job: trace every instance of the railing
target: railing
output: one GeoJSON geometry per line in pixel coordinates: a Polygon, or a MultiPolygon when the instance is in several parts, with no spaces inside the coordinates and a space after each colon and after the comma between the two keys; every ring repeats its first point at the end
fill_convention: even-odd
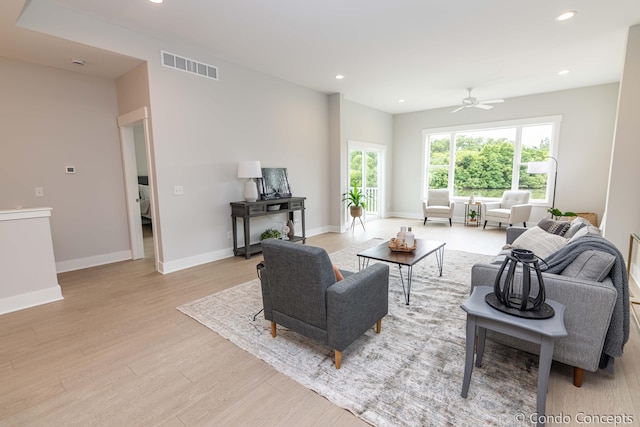
{"type": "Polygon", "coordinates": [[[365,193],[366,197],[367,197],[366,201],[367,205],[366,212],[368,213],[379,214],[379,192],[377,187],[375,188],[366,188],[365,193]]]}

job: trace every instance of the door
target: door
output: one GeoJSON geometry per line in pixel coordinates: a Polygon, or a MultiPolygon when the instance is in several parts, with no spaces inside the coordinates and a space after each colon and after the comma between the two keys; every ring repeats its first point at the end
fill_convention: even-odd
{"type": "MultiPolygon", "coordinates": [[[[136,160],[135,128],[142,128],[145,151],[139,155],[146,156],[149,191],[151,220],[154,228],[158,228],[156,216],[154,197],[154,177],[149,154],[150,146],[147,109],[146,107],[118,117],[118,124],[120,131],[121,146],[123,161],[123,167],[125,182],[125,192],[128,215],[129,230],[132,260],[144,258],[144,244],[138,180],[138,168],[136,160]]],[[[153,232],[153,244],[156,270],[158,266],[157,232],[153,232]]]]}
{"type": "Polygon", "coordinates": [[[359,188],[366,197],[366,208],[364,212],[363,220],[379,218],[383,217],[383,209],[384,205],[383,201],[384,187],[383,170],[385,149],[386,147],[375,144],[353,141],[349,141],[349,189],[359,188]]]}

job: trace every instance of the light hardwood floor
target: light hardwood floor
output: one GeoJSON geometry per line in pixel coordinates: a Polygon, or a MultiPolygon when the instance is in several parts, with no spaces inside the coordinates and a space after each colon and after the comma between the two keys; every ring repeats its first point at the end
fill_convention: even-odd
{"type": "MultiPolygon", "coordinates": [[[[182,426],[200,425],[287,426],[328,425],[354,426],[367,425],[351,414],[298,384],[178,311],[179,305],[253,279],[260,255],[249,260],[234,257],[166,275],[154,272],[152,256],[143,260],[122,262],[58,275],[64,297],[62,301],[0,316],[0,426],[134,425],[182,426]]],[[[632,323],[630,340],[621,359],[617,361],[615,378],[603,372],[586,373],[583,388],[573,388],[571,368],[557,364],[553,365],[547,404],[548,414],[571,415],[573,422],[580,411],[591,415],[628,414],[640,423],[640,342],[636,325],[632,323]]],[[[418,238],[445,239],[448,248],[495,254],[503,243],[505,230],[474,228],[435,222],[423,226],[422,221],[391,219],[366,223],[366,232],[359,225],[354,231],[341,234],[330,233],[309,238],[308,244],[324,247],[331,252],[374,237],[388,238],[396,234],[400,225],[411,225],[418,238]]],[[[460,389],[461,382],[450,385],[460,389]]]]}

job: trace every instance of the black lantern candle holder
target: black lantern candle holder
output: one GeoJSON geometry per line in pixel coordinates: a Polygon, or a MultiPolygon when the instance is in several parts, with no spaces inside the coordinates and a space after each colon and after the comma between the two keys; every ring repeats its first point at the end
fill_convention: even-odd
{"type": "Polygon", "coordinates": [[[532,251],[525,249],[512,249],[511,253],[507,255],[500,268],[494,283],[494,292],[486,295],[485,301],[494,308],[511,315],[531,319],[546,319],[552,317],[555,313],[553,308],[545,302],[545,292],[543,280],[537,256],[532,251]],[[535,272],[538,285],[537,295],[531,296],[531,269],[535,272]],[[520,284],[516,282],[516,273],[518,265],[522,265],[522,279],[520,284]]]}

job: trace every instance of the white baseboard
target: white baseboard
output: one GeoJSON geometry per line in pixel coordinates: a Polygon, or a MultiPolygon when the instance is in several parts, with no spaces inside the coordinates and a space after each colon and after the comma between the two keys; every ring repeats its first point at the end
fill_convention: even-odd
{"type": "Polygon", "coordinates": [[[197,255],[191,257],[183,258],[174,261],[162,262],[158,262],[159,272],[163,274],[167,274],[203,264],[223,259],[233,256],[233,249],[229,248],[197,255]]]}
{"type": "MultiPolygon", "coordinates": [[[[158,271],[163,274],[167,274],[207,263],[229,258],[233,256],[233,248],[229,248],[215,251],[167,262],[158,262],[158,271]]],[[[327,232],[333,232],[334,227],[323,227],[310,230],[305,234],[307,238],[311,236],[321,234],[327,232]]]]}
{"type": "Polygon", "coordinates": [[[63,298],[60,286],[56,283],[55,285],[45,289],[0,299],[0,314],[4,314],[44,304],[64,299],[63,298]]]}
{"type": "Polygon", "coordinates": [[[121,251],[89,257],[70,260],[66,261],[56,262],[56,269],[57,273],[61,273],[71,271],[103,265],[132,259],[132,254],[130,250],[121,251]]]}

